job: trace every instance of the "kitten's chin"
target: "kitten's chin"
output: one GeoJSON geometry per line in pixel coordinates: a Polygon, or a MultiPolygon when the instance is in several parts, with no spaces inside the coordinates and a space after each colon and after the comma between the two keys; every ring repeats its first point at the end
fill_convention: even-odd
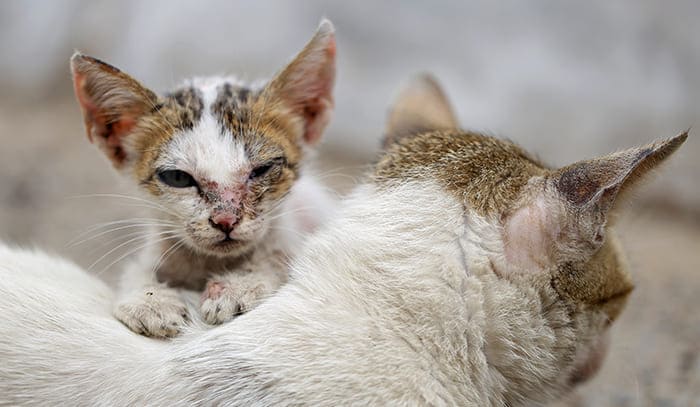
{"type": "Polygon", "coordinates": [[[221,257],[236,257],[244,254],[249,251],[254,242],[249,241],[238,240],[220,240],[220,241],[204,244],[199,244],[192,248],[200,253],[212,256],[221,257]]]}

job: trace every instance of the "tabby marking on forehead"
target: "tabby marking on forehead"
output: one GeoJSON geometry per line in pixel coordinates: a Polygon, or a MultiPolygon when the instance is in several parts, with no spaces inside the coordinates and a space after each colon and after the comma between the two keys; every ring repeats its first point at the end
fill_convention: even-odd
{"type": "Polygon", "coordinates": [[[180,127],[183,129],[192,129],[199,120],[201,119],[204,107],[202,92],[194,86],[187,86],[174,91],[166,96],[168,98],[173,100],[176,104],[182,108],[180,111],[180,127]]]}
{"type": "Polygon", "coordinates": [[[222,128],[227,128],[236,136],[240,135],[247,126],[254,125],[253,120],[254,111],[252,104],[259,94],[259,90],[252,89],[248,87],[234,84],[226,82],[219,87],[216,99],[211,106],[212,113],[214,114],[222,128]]]}

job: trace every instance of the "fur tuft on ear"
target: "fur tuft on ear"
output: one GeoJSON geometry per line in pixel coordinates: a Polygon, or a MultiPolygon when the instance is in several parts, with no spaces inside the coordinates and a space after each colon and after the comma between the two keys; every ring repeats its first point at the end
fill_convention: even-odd
{"type": "Polygon", "coordinates": [[[302,51],[279,73],[274,77],[264,90],[264,100],[279,99],[288,108],[303,120],[303,138],[306,143],[313,144],[319,141],[325,128],[330,121],[334,104],[332,91],[335,79],[335,65],[336,45],[334,27],[329,20],[323,18],[315,34],[302,51]]]}
{"type": "Polygon", "coordinates": [[[124,138],[131,133],[139,118],[153,107],[157,101],[156,94],[145,88],[135,80],[118,69],[95,58],[75,52],[71,59],[71,67],[75,93],[83,114],[87,134],[90,141],[96,143],[104,152],[117,168],[122,167],[127,158],[127,154],[124,144],[124,138]]]}
{"type": "Polygon", "coordinates": [[[448,99],[435,78],[429,74],[421,74],[409,81],[402,89],[389,113],[383,143],[384,148],[404,137],[432,130],[451,129],[457,129],[459,125],[448,99]]]}
{"type": "Polygon", "coordinates": [[[505,224],[506,246],[506,256],[514,263],[520,264],[525,268],[537,268],[548,264],[584,260],[593,255],[604,243],[606,226],[610,212],[614,208],[620,194],[631,189],[653,169],[663,162],[687,139],[689,133],[685,132],[675,137],[593,159],[579,162],[551,172],[547,176],[532,179],[524,205],[508,216],[505,224]]]}

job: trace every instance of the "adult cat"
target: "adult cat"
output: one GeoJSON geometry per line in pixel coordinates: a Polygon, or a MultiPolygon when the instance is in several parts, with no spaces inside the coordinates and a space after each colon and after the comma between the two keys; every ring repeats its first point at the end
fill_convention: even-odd
{"type": "Polygon", "coordinates": [[[685,142],[686,134],[551,171],[511,143],[456,129],[452,114],[438,107],[447,105],[431,81],[423,79],[402,95],[393,113],[384,152],[370,179],[345,201],[340,214],[307,242],[292,266],[292,279],[272,298],[232,322],[204,331],[195,330],[171,341],[156,341],[131,333],[111,317],[112,294],[101,282],[64,261],[36,252],[0,249],[0,399],[4,404],[179,405],[415,405],[519,406],[552,401],[592,371],[600,357],[606,330],[621,312],[632,286],[608,219],[619,196],[685,142]]]}

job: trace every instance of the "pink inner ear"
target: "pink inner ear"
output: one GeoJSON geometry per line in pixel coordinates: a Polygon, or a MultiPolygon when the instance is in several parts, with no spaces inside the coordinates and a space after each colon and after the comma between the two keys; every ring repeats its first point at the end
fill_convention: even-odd
{"type": "Polygon", "coordinates": [[[310,144],[314,144],[319,141],[325,128],[330,121],[332,114],[332,104],[329,100],[319,99],[314,105],[308,106],[305,110],[304,119],[306,123],[306,127],[304,137],[306,142],[310,144]]]}
{"type": "Polygon", "coordinates": [[[552,236],[556,235],[548,220],[547,209],[543,200],[539,197],[529,204],[518,209],[509,216],[504,226],[504,253],[510,269],[520,271],[533,271],[540,270],[547,265],[550,260],[550,249],[552,241],[552,236]]]}
{"type": "Polygon", "coordinates": [[[305,61],[300,65],[294,77],[298,78],[289,90],[292,94],[292,98],[303,107],[302,113],[305,123],[304,140],[311,145],[319,141],[325,128],[330,121],[333,108],[333,97],[332,93],[335,76],[335,65],[336,43],[333,35],[325,39],[325,47],[319,50],[316,54],[307,56],[305,61]]]}
{"type": "Polygon", "coordinates": [[[74,73],[74,88],[77,99],[83,111],[86,130],[89,141],[94,143],[93,132],[103,137],[105,141],[101,142],[111,159],[120,164],[127,158],[122,146],[122,137],[132,131],[136,123],[135,115],[124,112],[120,113],[117,119],[107,123],[108,112],[104,109],[99,108],[85,91],[85,78],[83,74],[78,73],[74,73]]]}
{"type": "Polygon", "coordinates": [[[74,89],[76,97],[83,112],[86,131],[89,141],[93,142],[92,132],[91,130],[94,123],[99,120],[99,115],[97,107],[92,102],[84,90],[85,75],[75,72],[74,71],[73,77],[74,89]]]}

